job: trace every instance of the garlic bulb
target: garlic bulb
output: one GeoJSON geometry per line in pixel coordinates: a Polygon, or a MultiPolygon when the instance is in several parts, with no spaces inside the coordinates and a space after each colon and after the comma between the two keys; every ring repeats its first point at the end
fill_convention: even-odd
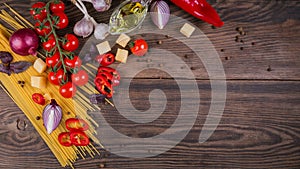
{"type": "Polygon", "coordinates": [[[95,27],[94,35],[97,40],[101,40],[105,39],[106,35],[107,37],[109,33],[108,34],[109,26],[107,24],[101,23],[99,25],[98,23],[95,27]]]}
{"type": "Polygon", "coordinates": [[[84,16],[81,20],[76,23],[73,29],[74,34],[76,34],[78,36],[82,36],[83,38],[87,37],[92,34],[93,30],[94,32],[94,27],[93,22],[87,17],[89,16],[84,16]]]}

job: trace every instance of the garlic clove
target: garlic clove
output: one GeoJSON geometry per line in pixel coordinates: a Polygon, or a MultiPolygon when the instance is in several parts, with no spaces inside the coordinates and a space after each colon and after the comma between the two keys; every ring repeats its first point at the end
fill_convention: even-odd
{"type": "Polygon", "coordinates": [[[84,38],[89,36],[93,33],[94,29],[94,26],[92,21],[86,16],[81,19],[81,20],[76,23],[73,29],[74,34],[78,36],[80,36],[84,38]]]}
{"type": "Polygon", "coordinates": [[[108,25],[104,23],[99,23],[101,24],[97,24],[95,27],[94,35],[97,40],[102,40],[104,39],[108,36],[109,32],[108,34],[109,27],[108,25]]]}

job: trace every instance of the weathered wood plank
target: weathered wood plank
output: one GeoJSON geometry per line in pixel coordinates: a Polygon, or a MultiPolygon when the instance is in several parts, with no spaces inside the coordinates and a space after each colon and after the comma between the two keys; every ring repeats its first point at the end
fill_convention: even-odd
{"type": "MultiPolygon", "coordinates": [[[[195,124],[185,139],[172,149],[158,156],[149,158],[135,159],[121,157],[111,154],[107,157],[103,155],[94,159],[80,160],[74,164],[79,168],[95,168],[104,162],[107,168],[163,168],[186,167],[190,168],[207,167],[229,168],[236,167],[251,168],[255,167],[264,168],[274,167],[283,168],[298,168],[300,163],[299,142],[300,137],[299,114],[300,89],[299,82],[274,82],[262,81],[258,82],[244,81],[228,81],[228,90],[225,110],[220,124],[209,140],[202,144],[198,144],[198,138],[210,106],[210,84],[206,81],[198,81],[201,97],[200,110],[195,124]]],[[[1,167],[17,168],[23,166],[30,166],[30,168],[57,168],[59,165],[49,150],[30,124],[24,131],[17,130],[15,118],[19,118],[28,122],[24,115],[19,111],[1,89],[1,96],[0,100],[1,139],[0,149],[1,167]],[[42,162],[37,165],[37,161],[42,162]]],[[[108,105],[101,105],[102,109],[101,113],[112,127],[121,133],[130,137],[150,137],[161,133],[170,127],[178,115],[180,100],[172,97],[179,95],[177,85],[173,80],[147,80],[137,79],[132,82],[130,89],[132,104],[141,111],[147,110],[150,106],[147,98],[151,90],[162,88],[169,100],[165,112],[153,122],[144,124],[137,124],[121,116],[119,112],[108,105]]],[[[93,116],[97,121],[101,121],[100,112],[92,112],[93,116]]],[[[159,104],[158,101],[152,104],[159,104]]],[[[184,83],[189,84],[188,80],[184,83]]]]}

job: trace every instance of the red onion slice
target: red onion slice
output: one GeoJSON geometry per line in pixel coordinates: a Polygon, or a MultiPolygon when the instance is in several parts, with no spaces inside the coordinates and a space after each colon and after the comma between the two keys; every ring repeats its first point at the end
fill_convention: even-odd
{"type": "Polygon", "coordinates": [[[48,134],[51,134],[58,126],[62,118],[62,110],[60,106],[58,105],[54,99],[52,99],[50,104],[45,107],[43,113],[43,119],[44,125],[46,129],[48,134]]]}

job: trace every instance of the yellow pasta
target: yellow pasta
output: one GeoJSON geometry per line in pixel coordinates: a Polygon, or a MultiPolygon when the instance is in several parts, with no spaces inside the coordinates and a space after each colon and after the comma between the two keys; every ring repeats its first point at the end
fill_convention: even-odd
{"type": "MultiPolygon", "coordinates": [[[[79,117],[85,120],[90,126],[86,133],[95,143],[101,145],[99,140],[95,136],[96,132],[94,126],[98,127],[98,125],[87,113],[88,110],[95,111],[99,111],[100,107],[89,104],[89,100],[86,95],[96,93],[96,92],[92,84],[80,88],[82,92],[78,91],[78,94],[72,99],[66,99],[62,97],[58,91],[58,87],[47,82],[47,88],[43,89],[39,89],[31,87],[30,82],[31,75],[40,75],[32,66],[24,72],[17,74],[13,74],[9,76],[3,73],[0,73],[1,86],[5,91],[25,114],[42,138],[46,143],[57,159],[62,166],[69,166],[73,167],[72,165],[79,157],[84,158],[88,155],[92,157],[99,153],[93,144],[83,147],[78,147],[74,146],[68,147],[62,146],[58,141],[58,135],[62,132],[66,132],[67,130],[64,124],[67,119],[73,117],[79,117]],[[61,107],[63,111],[63,117],[59,126],[50,134],[47,133],[42,120],[37,118],[42,116],[44,106],[34,103],[31,97],[33,93],[49,93],[57,102],[61,107]],[[25,81],[25,85],[23,87],[17,83],[20,81],[25,81]]],[[[33,63],[37,57],[33,56],[21,56],[12,52],[9,46],[8,38],[12,31],[0,24],[0,51],[6,51],[12,54],[14,59],[13,61],[28,61],[33,63]]],[[[30,23],[11,8],[6,5],[15,15],[15,18],[9,15],[6,11],[2,10],[0,14],[0,18],[6,22],[15,29],[19,29],[25,27],[33,27],[30,23]]],[[[47,76],[47,73],[43,73],[42,76],[47,76]]],[[[49,104],[49,99],[47,104],[49,104]]]]}

